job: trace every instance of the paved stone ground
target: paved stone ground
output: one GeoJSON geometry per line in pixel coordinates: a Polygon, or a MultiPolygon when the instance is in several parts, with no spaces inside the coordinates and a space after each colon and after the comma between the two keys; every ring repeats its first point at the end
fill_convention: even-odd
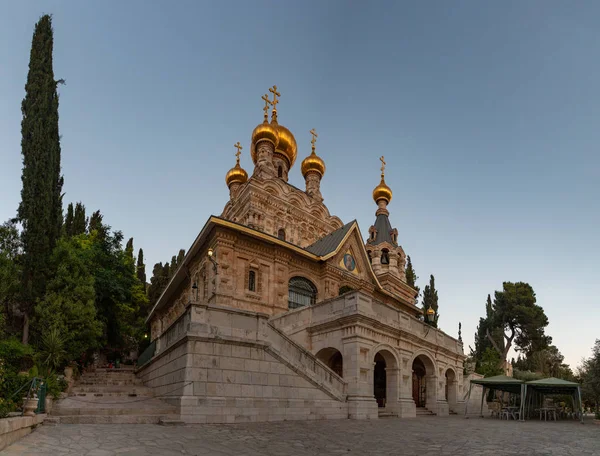
{"type": "Polygon", "coordinates": [[[403,420],[391,418],[374,421],[354,421],[350,420],[238,424],[234,425],[160,426],[156,425],[71,425],[41,426],[28,436],[0,453],[4,456],[45,455],[129,456],[148,455],[244,456],[331,455],[407,455],[434,456],[445,455],[492,456],[515,455],[539,456],[544,455],[576,456],[600,455],[600,426],[592,424],[591,419],[584,425],[574,422],[520,422],[458,417],[423,417],[403,420]]]}

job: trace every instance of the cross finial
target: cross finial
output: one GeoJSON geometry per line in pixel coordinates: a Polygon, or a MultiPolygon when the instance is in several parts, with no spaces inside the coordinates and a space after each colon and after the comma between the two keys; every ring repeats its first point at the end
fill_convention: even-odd
{"type": "Polygon", "coordinates": [[[269,93],[270,91],[273,95],[273,100],[271,103],[273,106],[273,110],[276,111],[276,106],[279,101],[277,98],[278,97],[282,96],[281,95],[277,90],[277,86],[275,85],[271,88],[269,88],[269,93]]]}
{"type": "Polygon", "coordinates": [[[267,121],[268,117],[268,110],[270,105],[272,105],[272,103],[270,99],[269,98],[268,94],[265,94],[261,99],[265,101],[265,105],[264,108],[263,108],[265,121],[267,121]]]}
{"type": "Polygon", "coordinates": [[[311,143],[312,145],[312,150],[314,153],[315,149],[316,139],[318,136],[314,128],[312,129],[311,129],[309,133],[312,135],[311,143]]]}
{"type": "Polygon", "coordinates": [[[239,141],[233,146],[236,148],[237,148],[236,157],[237,163],[239,166],[240,161],[241,149],[243,149],[243,148],[239,141]]]}
{"type": "Polygon", "coordinates": [[[383,179],[384,175],[386,162],[385,161],[384,156],[382,156],[381,155],[380,160],[382,164],[381,169],[381,176],[383,179]]]}

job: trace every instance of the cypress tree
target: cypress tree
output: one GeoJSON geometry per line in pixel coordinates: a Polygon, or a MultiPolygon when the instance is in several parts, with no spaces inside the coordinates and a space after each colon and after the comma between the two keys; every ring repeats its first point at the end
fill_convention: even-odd
{"type": "Polygon", "coordinates": [[[426,318],[425,322],[436,328],[438,327],[439,312],[438,311],[438,293],[435,287],[435,280],[433,275],[430,276],[430,283],[426,285],[424,289],[422,307],[425,315],[430,306],[435,312],[435,316],[433,322],[428,322],[426,318]]]}
{"type": "Polygon", "coordinates": [[[185,257],[185,251],[184,249],[180,249],[177,258],[177,265],[178,267],[182,264],[185,257]]]}
{"type": "Polygon", "coordinates": [[[32,43],[27,81],[25,88],[26,93],[22,103],[22,148],[23,162],[21,202],[18,209],[18,218],[23,227],[22,236],[24,253],[22,282],[23,342],[28,344],[29,336],[29,325],[35,301],[43,297],[47,279],[50,256],[62,229],[62,191],[63,181],[60,168],[60,142],[58,120],[59,97],[57,91],[57,85],[65,81],[54,79],[52,54],[53,50],[53,33],[50,15],[41,16],[35,27],[32,43]]]}
{"type": "Polygon", "coordinates": [[[74,212],[72,227],[72,235],[75,236],[85,233],[87,228],[87,223],[85,207],[81,202],[78,202],[75,207],[74,212]]]}
{"type": "Polygon", "coordinates": [[[126,255],[132,259],[133,261],[133,249],[134,251],[133,242],[133,237],[129,239],[126,245],[125,250],[126,255]]]}
{"type": "Polygon", "coordinates": [[[146,286],[146,276],[143,251],[140,247],[137,260],[137,264],[136,273],[138,279],[145,288],[146,286]]]}
{"type": "Polygon", "coordinates": [[[407,256],[407,262],[405,271],[406,283],[410,286],[417,291],[415,298],[419,297],[420,289],[416,284],[418,278],[412,264],[410,256],[407,256]]]}
{"type": "Polygon", "coordinates": [[[70,238],[73,234],[72,233],[74,214],[73,204],[69,203],[66,217],[64,227],[65,225],[65,235],[70,238]]]}
{"type": "Polygon", "coordinates": [[[178,265],[176,256],[173,256],[171,260],[169,273],[168,276],[171,277],[176,272],[178,265]]]}

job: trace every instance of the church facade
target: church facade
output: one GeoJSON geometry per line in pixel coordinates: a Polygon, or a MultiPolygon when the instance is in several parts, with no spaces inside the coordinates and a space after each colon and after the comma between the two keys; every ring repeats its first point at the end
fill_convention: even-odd
{"type": "Polygon", "coordinates": [[[198,423],[340,418],[373,419],[383,416],[414,417],[418,410],[444,415],[462,408],[464,355],[462,343],[426,323],[416,303],[416,291],[405,282],[406,255],[389,220],[388,206],[393,194],[385,181],[385,163],[382,156],[381,180],[372,193],[376,207],[375,220],[365,241],[356,221],[345,223],[328,211],[319,186],[327,168],[316,152],[316,133],[312,130],[312,150],[299,166],[306,183],[304,191],[288,183],[288,176],[299,156],[293,133],[278,122],[279,93],[274,85],[264,97],[264,120],[252,132],[250,152],[255,167],[250,178],[239,162],[241,145],[237,142],[237,164],[225,175],[230,196],[221,215],[210,217],[148,317],[151,329],[153,357],[136,372],[160,396],[178,407],[182,421],[198,423]]]}

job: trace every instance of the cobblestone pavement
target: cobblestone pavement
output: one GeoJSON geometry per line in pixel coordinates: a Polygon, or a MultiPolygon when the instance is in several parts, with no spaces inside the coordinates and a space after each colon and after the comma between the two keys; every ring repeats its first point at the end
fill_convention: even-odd
{"type": "Polygon", "coordinates": [[[571,456],[600,455],[600,426],[592,424],[591,420],[584,425],[574,422],[520,422],[458,417],[424,417],[404,420],[390,418],[373,421],[353,421],[349,420],[265,423],[230,425],[163,426],[153,425],[72,425],[40,426],[33,433],[1,452],[2,456],[42,455],[85,455],[89,456],[146,455],[248,456],[327,455],[421,455],[480,455],[490,456],[513,455],[550,455],[571,456]]]}

